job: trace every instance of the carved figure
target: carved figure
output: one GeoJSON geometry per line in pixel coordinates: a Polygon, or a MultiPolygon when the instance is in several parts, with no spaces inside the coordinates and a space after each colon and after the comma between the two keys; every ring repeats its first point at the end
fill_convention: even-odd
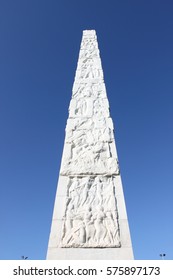
{"type": "Polygon", "coordinates": [[[104,244],[104,239],[106,235],[106,229],[103,223],[104,218],[105,218],[104,210],[101,206],[97,212],[96,218],[94,223],[96,231],[95,238],[96,242],[101,245],[103,242],[104,244]]]}
{"type": "Polygon", "coordinates": [[[84,220],[86,232],[86,243],[89,244],[87,245],[92,244],[95,233],[94,224],[93,218],[92,209],[90,206],[86,212],[85,211],[84,220]]]}
{"type": "Polygon", "coordinates": [[[73,183],[72,184],[69,189],[69,196],[71,200],[70,202],[75,206],[76,209],[79,205],[80,197],[79,187],[79,183],[78,180],[74,179],[73,183]]]}
{"type": "Polygon", "coordinates": [[[117,231],[117,229],[114,222],[112,218],[112,214],[111,212],[107,212],[106,214],[105,225],[106,226],[110,241],[112,244],[114,241],[114,235],[116,229],[117,231]]]}

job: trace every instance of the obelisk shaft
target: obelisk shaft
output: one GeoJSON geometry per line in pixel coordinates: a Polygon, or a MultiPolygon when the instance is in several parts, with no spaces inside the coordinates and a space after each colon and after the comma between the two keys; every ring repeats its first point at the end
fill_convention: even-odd
{"type": "Polygon", "coordinates": [[[69,116],[66,128],[66,135],[55,204],[50,239],[47,259],[132,259],[133,257],[123,192],[122,187],[118,162],[113,131],[113,124],[109,112],[109,106],[103,76],[103,72],[98,47],[96,34],[94,30],[85,30],[83,34],[73,89],[72,97],[69,108],[69,116]],[[100,248],[104,250],[101,254],[100,248]]]}

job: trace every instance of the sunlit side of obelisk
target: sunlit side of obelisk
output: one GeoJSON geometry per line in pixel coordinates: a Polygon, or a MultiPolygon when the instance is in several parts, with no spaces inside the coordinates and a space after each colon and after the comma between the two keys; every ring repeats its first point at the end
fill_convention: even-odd
{"type": "Polygon", "coordinates": [[[133,253],[127,217],[120,172],[116,150],[112,120],[109,113],[109,106],[103,76],[103,72],[99,52],[96,34],[94,30],[84,30],[83,34],[75,78],[72,93],[72,97],[69,108],[69,117],[67,121],[65,141],[58,183],[49,242],[47,255],[47,259],[81,259],[93,259],[100,260],[108,259],[112,260],[133,259],[133,253]]]}

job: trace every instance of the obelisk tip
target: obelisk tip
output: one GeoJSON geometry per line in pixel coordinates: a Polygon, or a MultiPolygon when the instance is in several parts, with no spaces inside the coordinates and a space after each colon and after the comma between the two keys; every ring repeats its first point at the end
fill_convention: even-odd
{"type": "Polygon", "coordinates": [[[83,35],[86,35],[84,36],[89,35],[96,35],[96,31],[94,30],[83,30],[83,35]]]}

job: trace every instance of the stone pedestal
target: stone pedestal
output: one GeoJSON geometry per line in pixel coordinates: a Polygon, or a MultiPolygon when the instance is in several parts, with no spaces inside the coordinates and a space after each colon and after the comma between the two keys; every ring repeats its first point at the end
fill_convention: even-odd
{"type": "Polygon", "coordinates": [[[85,30],[83,34],[75,78],[69,110],[69,117],[67,121],[64,147],[55,202],[52,224],[47,256],[47,259],[126,259],[133,259],[133,255],[128,223],[119,167],[113,130],[113,124],[109,112],[109,105],[104,82],[101,62],[98,47],[96,34],[94,30],[85,30]]]}

